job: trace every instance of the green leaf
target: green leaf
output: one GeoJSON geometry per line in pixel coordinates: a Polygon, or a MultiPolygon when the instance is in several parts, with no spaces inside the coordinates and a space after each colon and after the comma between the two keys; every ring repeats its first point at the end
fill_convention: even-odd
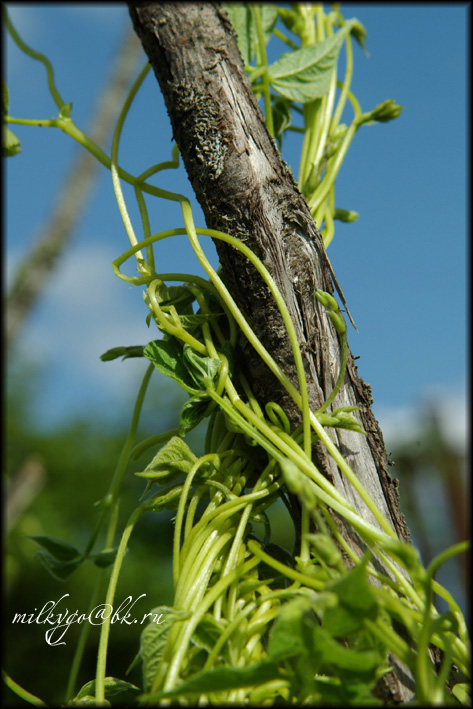
{"type": "Polygon", "coordinates": [[[83,561],[82,557],[69,561],[60,561],[47,552],[45,551],[39,551],[35,555],[40,561],[43,566],[51,576],[58,580],[62,581],[68,578],[78,567],[83,561]]]}
{"type": "Polygon", "coordinates": [[[144,349],[144,356],[149,359],[160,372],[173,379],[190,394],[198,394],[200,390],[196,389],[194,381],[188,372],[183,358],[183,354],[182,350],[174,338],[151,341],[144,349]]]}
{"type": "Polygon", "coordinates": [[[58,538],[45,535],[34,535],[30,537],[45,549],[58,561],[70,561],[80,556],[81,554],[74,546],[58,538]]]}
{"type": "Polygon", "coordinates": [[[223,346],[219,348],[219,352],[220,352],[227,358],[228,364],[228,376],[233,379],[237,370],[238,372],[238,363],[235,352],[235,349],[230,342],[231,341],[226,340],[223,346]]]}
{"type": "Polygon", "coordinates": [[[227,12],[234,29],[237,35],[237,44],[244,60],[246,66],[250,65],[255,52],[252,50],[251,33],[250,27],[251,21],[251,13],[247,3],[238,2],[236,3],[223,3],[223,7],[227,12]]]}
{"type": "Polygon", "coordinates": [[[148,479],[153,482],[168,483],[184,474],[188,474],[192,466],[196,462],[197,458],[188,445],[179,436],[173,436],[167,444],[161,448],[153,459],[142,473],[136,473],[137,476],[148,479]]]}
{"type": "Polygon", "coordinates": [[[170,629],[175,623],[188,619],[190,615],[189,611],[177,610],[171,607],[164,606],[160,606],[151,611],[155,619],[150,622],[144,629],[141,635],[140,642],[140,651],[143,663],[143,682],[145,691],[150,691],[160,662],[162,657],[168,634],[170,629]]]}
{"type": "Polygon", "coordinates": [[[322,668],[327,666],[336,667],[356,673],[360,675],[366,674],[373,675],[378,666],[384,662],[384,657],[377,649],[367,650],[357,650],[346,647],[332,637],[332,635],[324,628],[314,625],[314,646],[320,658],[322,668]]]}
{"type": "MultiPolygon", "coordinates": [[[[257,31],[253,11],[249,3],[237,2],[235,3],[224,3],[223,6],[227,12],[237,35],[237,44],[247,67],[250,65],[257,52],[258,40],[257,31]]],[[[277,6],[270,4],[260,4],[262,23],[264,33],[265,45],[268,42],[277,19],[278,15],[277,6]]]]}
{"type": "Polygon", "coordinates": [[[59,118],[65,119],[66,118],[70,118],[71,116],[72,106],[72,102],[70,102],[61,107],[59,114],[59,118]]]}
{"type": "Polygon", "coordinates": [[[300,14],[294,11],[287,8],[278,7],[278,14],[281,20],[286,27],[290,31],[299,36],[304,29],[304,21],[300,14]]]}
{"type": "MultiPolygon", "coordinates": [[[[110,697],[128,691],[135,693],[139,693],[140,689],[136,686],[128,682],[111,677],[105,677],[104,682],[105,696],[110,697]]],[[[92,696],[95,703],[95,680],[91,680],[82,686],[75,698],[75,700],[83,699],[92,696]]]]}
{"type": "Polygon", "coordinates": [[[188,372],[199,391],[204,391],[209,388],[215,388],[215,384],[221,365],[220,359],[201,355],[194,350],[190,346],[186,344],[183,350],[183,357],[185,362],[188,366],[188,372]]]}
{"type": "Polygon", "coordinates": [[[328,92],[331,78],[344,37],[350,32],[354,21],[350,20],[332,37],[323,41],[283,55],[274,63],[268,67],[270,83],[282,96],[294,101],[304,103],[321,97],[328,92]]]}
{"type": "Polygon", "coordinates": [[[365,44],[367,36],[367,32],[365,28],[361,22],[356,19],[352,19],[353,24],[351,32],[354,38],[360,46],[365,53],[368,54],[366,50],[366,46],[365,44]]]}
{"type": "Polygon", "coordinates": [[[470,684],[464,683],[456,683],[452,689],[452,693],[456,698],[459,702],[466,706],[471,706],[471,688],[470,684]]]}
{"type": "Polygon", "coordinates": [[[192,642],[198,647],[206,650],[210,653],[214,647],[218,639],[222,633],[225,627],[221,621],[217,621],[210,613],[207,613],[200,622],[193,634],[192,638],[192,642]]]}
{"type": "Polygon", "coordinates": [[[335,607],[329,608],[323,613],[323,625],[333,637],[344,637],[361,628],[365,617],[374,620],[378,615],[378,604],[371,587],[366,578],[366,566],[368,562],[368,555],[360,563],[346,572],[342,577],[326,585],[326,590],[337,595],[340,603],[335,607]]]}
{"type": "MultiPolygon", "coordinates": [[[[205,313],[197,312],[199,313],[185,314],[179,313],[180,323],[184,329],[189,330],[201,327],[204,323],[209,322],[215,319],[215,313],[205,313]]],[[[217,314],[222,315],[223,313],[217,314]]]]}
{"type": "Polygon", "coordinates": [[[170,488],[166,488],[150,498],[146,502],[146,508],[155,512],[159,512],[164,509],[171,510],[177,509],[180,497],[184,488],[184,485],[178,485],[170,488]]]}
{"type": "Polygon", "coordinates": [[[317,703],[324,706],[358,706],[362,707],[377,706],[382,706],[382,702],[371,695],[374,685],[371,680],[360,682],[358,676],[344,672],[339,676],[332,677],[324,675],[313,678],[313,693],[320,697],[317,703]]]}
{"type": "Polygon", "coordinates": [[[129,346],[127,347],[116,347],[108,350],[100,356],[100,359],[105,362],[106,361],[111,361],[120,357],[124,360],[128,358],[140,357],[144,356],[144,346],[129,346]]]}
{"type": "Polygon", "coordinates": [[[109,566],[114,563],[117,551],[115,547],[114,549],[107,549],[100,552],[91,556],[90,558],[93,559],[95,565],[100,568],[105,568],[109,566]]]}
{"type": "Polygon", "coordinates": [[[157,696],[153,696],[154,700],[176,696],[186,696],[195,694],[219,692],[259,685],[282,678],[281,671],[276,663],[262,662],[251,666],[238,668],[222,666],[199,672],[169,691],[161,693],[157,696]]]}
{"type": "Polygon", "coordinates": [[[17,154],[21,151],[21,145],[19,140],[17,137],[7,126],[3,125],[2,128],[2,157],[11,157],[17,154]]]}
{"type": "Polygon", "coordinates": [[[285,659],[302,655],[311,655],[313,651],[313,630],[317,620],[313,610],[313,599],[305,596],[298,596],[283,605],[272,629],[269,640],[268,649],[269,658],[280,662],[285,659]]]}
{"type": "Polygon", "coordinates": [[[184,285],[174,286],[167,286],[163,284],[156,291],[156,297],[162,308],[165,311],[174,306],[179,314],[183,313],[188,314],[192,313],[192,309],[188,307],[195,301],[195,295],[190,291],[188,287],[184,285]]]}
{"type": "Polygon", "coordinates": [[[328,566],[338,568],[342,563],[342,559],[340,551],[332,538],[327,534],[319,532],[317,533],[310,533],[306,535],[306,537],[314,551],[314,554],[323,562],[328,566]]]}
{"type": "Polygon", "coordinates": [[[318,671],[319,675],[331,680],[330,686],[320,687],[323,693],[323,698],[326,703],[350,706],[355,705],[380,704],[373,699],[371,693],[379,677],[386,668],[386,661],[387,651],[382,650],[371,642],[369,649],[359,649],[355,647],[347,647],[339,641],[332,637],[330,633],[320,626],[314,626],[314,653],[317,657],[318,671]]]}
{"type": "Polygon", "coordinates": [[[196,396],[192,396],[183,407],[181,411],[180,418],[179,435],[184,436],[202,421],[209,412],[210,414],[209,405],[212,403],[208,397],[196,396]]]}
{"type": "Polygon", "coordinates": [[[272,104],[273,120],[275,137],[278,141],[280,148],[282,144],[282,136],[284,132],[291,124],[292,117],[291,108],[291,101],[282,97],[275,98],[272,104]]]}

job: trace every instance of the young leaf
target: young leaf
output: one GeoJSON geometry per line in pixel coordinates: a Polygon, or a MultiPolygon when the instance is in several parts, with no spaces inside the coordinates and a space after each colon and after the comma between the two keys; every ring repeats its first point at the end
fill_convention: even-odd
{"type": "Polygon", "coordinates": [[[282,137],[284,132],[291,124],[292,117],[291,108],[291,101],[282,97],[274,98],[272,103],[273,121],[275,138],[278,140],[279,148],[282,144],[282,137]]]}
{"type": "Polygon", "coordinates": [[[210,654],[218,639],[222,633],[225,627],[222,621],[218,621],[209,613],[207,613],[200,622],[192,637],[192,643],[198,647],[207,650],[210,654]]]}
{"type": "Polygon", "coordinates": [[[144,349],[144,356],[149,359],[160,372],[173,379],[190,394],[195,394],[199,393],[192,378],[189,374],[185,363],[183,359],[183,354],[182,350],[174,339],[170,338],[169,339],[157,340],[149,343],[144,349]]]}
{"type": "Polygon", "coordinates": [[[116,347],[108,350],[99,357],[103,361],[111,361],[121,356],[123,360],[129,358],[140,357],[144,357],[144,346],[129,346],[127,347],[116,347]]]}
{"type": "Polygon", "coordinates": [[[357,650],[346,647],[332,637],[332,636],[325,628],[315,625],[314,628],[314,644],[320,657],[321,668],[330,666],[352,671],[361,675],[365,674],[369,674],[374,676],[374,672],[379,665],[384,662],[384,657],[377,649],[365,650],[357,650]]]}
{"type": "Polygon", "coordinates": [[[310,533],[306,535],[306,537],[314,551],[314,554],[329,567],[340,568],[343,564],[341,554],[333,539],[327,534],[319,532],[317,533],[310,533]]]}
{"type": "Polygon", "coordinates": [[[70,561],[60,561],[47,552],[45,551],[39,551],[35,556],[39,559],[41,563],[51,576],[58,580],[63,581],[69,577],[78,567],[83,561],[82,557],[79,557],[70,561]]]}
{"type": "Polygon", "coordinates": [[[72,545],[58,538],[45,535],[35,535],[30,537],[50,553],[52,557],[59,561],[70,561],[80,556],[80,552],[72,545]]]}
{"type": "Polygon", "coordinates": [[[94,564],[100,568],[105,568],[109,566],[114,563],[116,555],[117,549],[107,549],[100,552],[91,556],[94,562],[94,564]]]}
{"type": "MultiPolygon", "coordinates": [[[[224,3],[223,5],[227,12],[237,35],[237,40],[238,46],[246,65],[249,66],[255,56],[258,44],[258,37],[252,8],[249,3],[237,2],[232,3],[224,3]]],[[[265,43],[268,42],[277,19],[278,15],[278,11],[276,6],[271,4],[260,4],[261,14],[265,43]]]]}
{"type": "Polygon", "coordinates": [[[317,621],[313,608],[313,600],[307,596],[298,596],[283,605],[272,629],[269,640],[268,649],[269,658],[280,662],[284,659],[301,655],[310,655],[313,650],[312,643],[313,629],[317,621]]]}
{"type": "Polygon", "coordinates": [[[332,37],[323,41],[283,55],[276,62],[269,66],[269,76],[271,85],[283,96],[291,100],[303,103],[322,97],[328,91],[332,74],[344,37],[350,32],[354,21],[350,20],[332,37]]]}
{"type": "Polygon", "coordinates": [[[351,21],[353,22],[353,26],[351,32],[354,38],[358,43],[366,55],[368,55],[365,44],[367,36],[367,32],[365,28],[359,20],[355,19],[351,21]]]}
{"type": "Polygon", "coordinates": [[[63,118],[62,119],[71,117],[72,106],[72,102],[63,105],[60,110],[59,114],[59,118],[63,118]]]}
{"type": "Polygon", "coordinates": [[[221,361],[217,358],[207,357],[199,354],[188,345],[186,343],[183,350],[183,356],[186,363],[189,374],[196,386],[201,391],[205,391],[208,387],[212,385],[217,376],[221,366],[221,361]]]}
{"type": "MultiPolygon", "coordinates": [[[[107,698],[124,692],[129,691],[136,693],[140,692],[140,689],[136,686],[128,682],[111,677],[106,677],[104,682],[105,686],[105,695],[107,698]]],[[[82,686],[78,693],[73,701],[73,703],[78,700],[82,700],[88,697],[92,697],[95,704],[95,680],[91,680],[82,686]]]]}
{"type": "Polygon", "coordinates": [[[197,313],[185,314],[179,313],[179,317],[181,325],[184,329],[192,331],[193,329],[200,328],[205,322],[209,322],[216,317],[213,313],[203,313],[199,312],[197,313]]]}
{"type": "Polygon", "coordinates": [[[346,636],[362,627],[364,618],[374,620],[378,613],[378,604],[371,587],[366,578],[366,565],[369,561],[367,556],[362,562],[346,572],[342,577],[328,584],[325,589],[335,594],[339,597],[339,605],[327,609],[323,614],[323,625],[332,636],[339,637],[346,636]]]}
{"type": "Polygon", "coordinates": [[[467,683],[456,683],[452,689],[452,693],[456,698],[459,702],[466,706],[471,706],[471,685],[467,683]]]}
{"type": "Polygon", "coordinates": [[[375,684],[386,665],[386,653],[372,643],[369,649],[358,649],[354,647],[346,647],[323,628],[319,626],[314,626],[314,653],[317,657],[317,663],[319,667],[319,674],[331,682],[328,686],[321,687],[324,699],[327,704],[343,705],[347,706],[373,704],[373,698],[371,694],[375,684]]]}
{"type": "Polygon", "coordinates": [[[209,397],[193,396],[188,401],[182,408],[180,416],[179,436],[184,436],[192,429],[200,423],[210,411],[208,411],[210,402],[209,397]]]}
{"type": "Polygon", "coordinates": [[[21,147],[19,139],[17,137],[7,126],[3,125],[2,128],[2,157],[11,157],[17,154],[21,151],[21,147]]]}
{"type": "Polygon", "coordinates": [[[155,512],[159,512],[164,509],[171,510],[177,509],[180,497],[183,490],[184,485],[178,485],[166,489],[153,496],[148,500],[146,502],[146,508],[155,512]]]}
{"type": "Polygon", "coordinates": [[[148,479],[154,482],[168,483],[184,474],[188,473],[195,462],[197,458],[187,444],[179,436],[173,436],[170,440],[156,455],[143,473],[137,473],[138,476],[148,479]]]}
{"type": "Polygon", "coordinates": [[[237,44],[244,60],[246,66],[250,66],[254,52],[251,48],[251,32],[250,30],[251,16],[250,10],[247,3],[239,2],[235,3],[224,3],[223,6],[227,12],[237,36],[237,44]]]}
{"type": "Polygon", "coordinates": [[[304,20],[301,15],[293,10],[287,9],[289,8],[278,7],[278,14],[283,23],[286,27],[290,31],[298,35],[304,30],[304,20]]]}
{"type": "Polygon", "coordinates": [[[166,286],[164,284],[158,288],[156,293],[157,299],[164,311],[172,306],[174,306],[179,314],[182,312],[186,314],[192,314],[192,309],[188,307],[192,304],[195,299],[195,295],[190,291],[188,287],[184,285],[176,286],[166,286]]]}
{"type": "Polygon", "coordinates": [[[187,619],[190,614],[188,611],[177,610],[171,607],[162,606],[153,609],[151,612],[156,620],[152,619],[142,632],[140,640],[140,651],[143,663],[143,682],[145,691],[150,691],[162,656],[170,628],[176,623],[187,619]]]}
{"type": "Polygon", "coordinates": [[[161,693],[152,699],[158,700],[175,696],[185,696],[213,692],[223,692],[235,689],[259,685],[279,679],[283,676],[281,671],[276,663],[262,662],[251,666],[237,668],[228,666],[221,666],[199,672],[169,691],[161,693]]]}

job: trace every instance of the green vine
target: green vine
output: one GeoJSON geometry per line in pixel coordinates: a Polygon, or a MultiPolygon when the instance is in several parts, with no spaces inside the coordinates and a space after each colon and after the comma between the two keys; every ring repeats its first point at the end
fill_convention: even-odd
{"type": "MultiPolygon", "coordinates": [[[[465,543],[448,550],[425,569],[415,548],[400,541],[330,437],[328,428],[347,428],[365,435],[350,406],[330,410],[345,376],[347,356],[346,324],[335,298],[320,290],[316,295],[338,333],[341,351],[340,371],[331,395],[317,411],[311,412],[301,351],[288,310],[269,272],[250,249],[229,234],[195,226],[189,198],[154,186],[148,181],[160,172],[180,167],[177,145],[170,158],[134,177],[119,165],[119,148],[128,112],[150,69],[147,63],[134,82],[115,126],[110,158],[74,125],[70,109],[56,89],[51,62],[21,41],[4,10],[7,29],[20,48],[46,67],[49,90],[60,112],[56,118],[45,120],[15,118],[4,104],[4,124],[57,127],[86,148],[111,172],[114,193],[130,246],[112,265],[117,277],[135,286],[144,286],[144,302],[161,336],[142,347],[116,347],[101,358],[144,356],[150,361],[139,392],[128,436],[87,546],[70,567],[70,572],[92,554],[100,530],[106,525],[106,548],[112,567],[104,602],[113,604],[128,541],[141,515],[175,509],[173,553],[174,603],[164,610],[167,628],[163,637],[148,626],[142,635],[143,702],[258,703],[363,703],[390,666],[389,652],[395,654],[413,673],[418,701],[436,705],[449,699],[449,674],[454,664],[465,677],[469,674],[469,647],[465,619],[451,595],[434,580],[434,573],[449,556],[466,551],[465,543]],[[287,329],[298,374],[298,388],[293,385],[258,339],[204,253],[201,236],[224,241],[234,247],[256,267],[272,295],[287,329]],[[155,369],[175,380],[190,395],[180,414],[179,427],[136,443],[139,416],[150,378],[155,369]],[[272,401],[262,410],[246,378],[235,365],[237,332],[241,331],[301,410],[302,426],[292,431],[284,410],[272,401]],[[131,515],[115,549],[118,498],[127,462],[161,446],[140,475],[147,483],[143,499],[131,515]],[[302,510],[302,530],[293,554],[272,544],[268,508],[279,498],[287,503],[287,491],[298,497],[302,510]],[[187,274],[157,272],[160,241],[186,236],[209,280],[187,274]],[[311,459],[314,440],[321,442],[373,515],[377,524],[367,522],[323,475],[311,459]],[[184,226],[153,233],[144,195],[178,202],[184,226]],[[367,552],[359,557],[341,536],[330,511],[345,519],[366,543],[367,552]],[[208,418],[204,455],[197,458],[185,441],[185,435],[208,418]],[[141,219],[141,237],[131,220],[120,182],[132,184],[141,219]],[[432,643],[445,653],[440,671],[436,673],[428,651],[432,643]],[[137,276],[125,276],[119,268],[132,257],[136,260],[137,276]],[[433,603],[434,592],[446,600],[450,610],[440,615],[433,603]],[[262,542],[253,531],[253,524],[264,524],[265,536],[262,542]],[[412,638],[409,645],[396,629],[402,623],[412,638]]],[[[362,124],[396,118],[402,109],[389,100],[364,114],[350,90],[353,67],[352,38],[363,44],[365,32],[359,20],[345,21],[338,8],[326,14],[321,4],[291,3],[291,8],[243,3],[228,6],[255,94],[263,98],[269,132],[281,143],[288,129],[304,133],[298,182],[328,246],[334,235],[334,220],[354,221],[356,213],[335,208],[334,183],[352,139],[362,124]],[[268,66],[266,45],[273,34],[292,50],[268,66]],[[347,64],[342,82],[337,77],[337,55],[344,44],[347,64]],[[355,113],[350,126],[340,123],[348,101],[355,113]],[[296,41],[274,26],[279,19],[296,41]],[[302,116],[303,126],[291,126],[293,116],[302,116]]],[[[111,623],[102,625],[95,680],[74,696],[76,703],[90,695],[101,705],[120,681],[105,676],[111,623]]],[[[67,702],[73,701],[73,688],[86,642],[80,638],[69,680],[67,702]]],[[[29,695],[8,678],[8,685],[27,701],[29,695]]],[[[107,571],[101,568],[96,593],[100,593],[107,571]]],[[[463,681],[453,693],[464,702],[463,681]]]]}

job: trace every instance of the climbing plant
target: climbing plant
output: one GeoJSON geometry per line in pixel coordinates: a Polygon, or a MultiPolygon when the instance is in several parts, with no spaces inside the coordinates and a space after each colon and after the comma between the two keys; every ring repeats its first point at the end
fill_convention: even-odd
{"type": "MultiPolygon", "coordinates": [[[[449,592],[434,580],[438,566],[467,547],[463,543],[444,551],[425,569],[416,548],[398,538],[333,441],[331,429],[344,428],[366,435],[351,407],[332,408],[346,371],[346,322],[335,297],[319,289],[315,295],[337,331],[342,357],[335,388],[318,410],[311,411],[302,356],[286,304],[268,270],[248,247],[230,234],[195,224],[189,197],[162,188],[166,171],[180,169],[177,145],[168,159],[134,176],[120,165],[119,154],[129,110],[151,67],[147,62],[132,85],[115,127],[109,156],[74,124],[71,104],[62,100],[49,59],[25,45],[5,13],[6,27],[19,48],[46,67],[49,90],[59,112],[54,119],[23,119],[9,114],[8,89],[3,89],[4,155],[15,156],[20,144],[9,125],[54,126],[79,143],[110,171],[115,196],[130,245],[111,265],[119,279],[143,290],[144,308],[151,335],[148,344],[118,346],[101,355],[103,361],[142,357],[146,366],[127,437],[89,539],[83,550],[48,536],[37,537],[45,567],[63,580],[89,559],[97,565],[97,584],[90,608],[103,601],[112,608],[129,540],[140,517],[170,510],[175,514],[172,570],[175,596],[172,605],[151,609],[136,659],[142,666],[142,686],[106,675],[107,647],[113,640],[112,615],[102,622],[95,677],[77,692],[75,685],[84,645],[79,640],[66,691],[66,703],[101,703],[124,691],[135,692],[141,702],[267,704],[271,702],[357,704],[373,701],[378,681],[392,669],[393,656],[412,674],[418,703],[468,702],[469,644],[464,616],[449,592]],[[211,266],[204,249],[208,237],[231,245],[253,264],[270,290],[289,335],[298,378],[296,387],[260,341],[236,304],[219,272],[211,266]],[[176,428],[137,442],[138,421],[150,378],[157,372],[171,378],[189,394],[176,428]],[[293,429],[283,408],[271,401],[262,408],[238,363],[237,342],[240,331],[300,408],[302,424],[293,429]],[[314,441],[322,444],[371,512],[376,523],[367,522],[319,470],[312,455],[314,441]],[[292,551],[273,543],[268,507],[281,500],[291,510],[288,493],[298,498],[303,514],[292,551]],[[187,239],[208,278],[185,273],[163,273],[159,270],[161,241],[187,239]],[[117,530],[120,490],[129,459],[145,461],[139,476],[146,486],[123,530],[117,530]],[[147,200],[170,200],[180,207],[181,217],[175,228],[163,231],[150,220],[147,200]],[[358,556],[341,534],[331,513],[345,520],[366,544],[366,552],[358,556]],[[196,456],[185,436],[200,423],[206,427],[204,455],[196,456]],[[141,222],[132,223],[121,183],[132,184],[141,222]],[[439,614],[433,602],[434,593],[443,598],[449,610],[439,614]],[[126,276],[121,267],[134,258],[137,274],[126,276]],[[432,645],[440,649],[442,658],[436,667],[430,651],[432,645]],[[105,529],[105,546],[97,550],[97,541],[105,529]]],[[[327,12],[322,5],[293,3],[289,6],[237,3],[226,5],[256,98],[262,100],[268,130],[283,150],[287,131],[301,132],[302,144],[298,183],[328,247],[334,237],[336,220],[355,221],[356,212],[335,207],[335,181],[350,145],[360,126],[397,119],[403,109],[390,99],[364,113],[350,88],[353,69],[353,40],[364,47],[365,31],[358,19],[346,20],[337,6],[327,12]],[[268,65],[266,45],[274,37],[285,51],[268,65]],[[345,50],[345,73],[339,78],[336,61],[345,50]]],[[[38,701],[6,675],[7,685],[27,701],[38,701]]]]}

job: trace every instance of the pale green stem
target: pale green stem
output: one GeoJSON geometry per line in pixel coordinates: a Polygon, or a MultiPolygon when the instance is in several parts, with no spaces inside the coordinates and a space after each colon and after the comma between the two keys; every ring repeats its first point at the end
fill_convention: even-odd
{"type": "Polygon", "coordinates": [[[174,537],[173,556],[173,577],[175,586],[178,581],[180,573],[180,558],[181,532],[185,507],[188,494],[194,478],[200,467],[208,461],[213,462],[219,457],[214,454],[209,454],[199,459],[192,467],[187,476],[182,493],[180,497],[178,509],[176,517],[174,537]]]}
{"type": "Polygon", "coordinates": [[[47,707],[48,705],[36,696],[26,690],[17,683],[2,669],[2,678],[6,686],[19,697],[24,701],[34,706],[43,707],[47,707]]]}
{"type": "MultiPolygon", "coordinates": [[[[112,570],[111,576],[105,601],[105,606],[113,610],[113,604],[119,577],[121,566],[125,555],[128,542],[134,527],[141,516],[146,510],[143,506],[139,506],[131,515],[122,536],[112,570]]],[[[99,705],[104,703],[105,699],[105,683],[107,652],[112,613],[108,617],[102,625],[97,658],[97,663],[95,693],[95,697],[96,701],[99,705]]]]}
{"type": "MultiPolygon", "coordinates": [[[[148,62],[143,68],[132,86],[119,115],[113,135],[111,151],[111,169],[112,181],[118,206],[127,235],[132,246],[136,245],[138,241],[134,232],[130,217],[129,217],[120,183],[118,168],[118,155],[119,143],[125,119],[138,90],[143,82],[151,67],[148,62]]],[[[139,260],[144,261],[143,255],[139,251],[136,256],[139,260]]]]}
{"type": "Polygon", "coordinates": [[[171,689],[177,681],[180,667],[191,638],[196,628],[201,621],[205,614],[216,600],[225,590],[230,585],[238,578],[245,575],[258,564],[260,560],[254,557],[238,568],[232,570],[226,577],[219,580],[212,588],[202,600],[198,609],[187,622],[181,643],[174,654],[170,664],[164,688],[166,690],[171,689]]]}
{"type": "Polygon", "coordinates": [[[353,71],[353,51],[350,34],[345,37],[346,57],[346,67],[344,80],[341,89],[336,108],[333,115],[330,127],[331,134],[335,130],[339,123],[343,112],[351,83],[353,71]]]}
{"type": "Polygon", "coordinates": [[[66,102],[64,101],[56,87],[54,79],[54,71],[49,59],[42,54],[32,49],[20,38],[9,17],[6,7],[2,3],[2,8],[5,21],[8,30],[12,38],[22,51],[32,58],[41,62],[46,67],[48,85],[51,95],[59,110],[62,109],[66,102]]]}

